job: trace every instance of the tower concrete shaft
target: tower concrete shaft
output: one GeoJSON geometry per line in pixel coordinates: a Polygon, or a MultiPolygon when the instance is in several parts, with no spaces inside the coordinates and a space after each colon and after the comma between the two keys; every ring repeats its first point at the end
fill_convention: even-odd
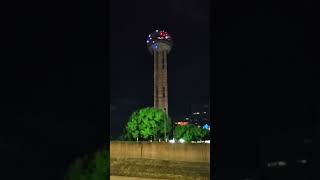
{"type": "Polygon", "coordinates": [[[167,72],[167,57],[168,51],[164,49],[162,50],[153,52],[154,58],[154,107],[162,109],[168,114],[168,91],[167,72]]]}

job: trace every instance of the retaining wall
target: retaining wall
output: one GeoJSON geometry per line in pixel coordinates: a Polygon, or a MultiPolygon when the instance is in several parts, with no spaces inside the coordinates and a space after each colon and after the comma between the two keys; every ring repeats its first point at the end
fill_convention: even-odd
{"type": "Polygon", "coordinates": [[[160,160],[180,161],[193,162],[210,162],[210,144],[185,143],[181,144],[182,143],[178,143],[170,144],[172,143],[146,142],[119,141],[110,141],[110,158],[122,159],[123,158],[140,158],[160,160]]]}

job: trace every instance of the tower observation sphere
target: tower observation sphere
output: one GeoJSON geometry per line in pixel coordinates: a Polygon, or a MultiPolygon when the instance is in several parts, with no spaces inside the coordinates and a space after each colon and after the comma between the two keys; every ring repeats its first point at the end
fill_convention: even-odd
{"type": "Polygon", "coordinates": [[[157,30],[147,36],[147,45],[149,52],[153,55],[154,63],[154,107],[162,109],[168,114],[168,93],[167,72],[167,56],[170,52],[172,48],[173,44],[172,38],[171,37],[167,32],[162,30],[162,31],[157,30]]]}

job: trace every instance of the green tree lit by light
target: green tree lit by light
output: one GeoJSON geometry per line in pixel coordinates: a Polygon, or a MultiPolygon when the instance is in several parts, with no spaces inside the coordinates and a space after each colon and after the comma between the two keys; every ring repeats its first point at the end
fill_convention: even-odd
{"type": "Polygon", "coordinates": [[[166,135],[171,131],[171,121],[170,119],[165,112],[161,109],[151,107],[147,107],[136,111],[132,114],[126,128],[127,132],[127,136],[131,139],[137,140],[141,139],[146,140],[152,139],[155,140],[158,138],[165,137],[166,139],[166,135]]]}
{"type": "Polygon", "coordinates": [[[182,126],[180,125],[176,126],[174,130],[175,137],[178,141],[178,139],[183,139],[187,142],[199,140],[203,140],[209,136],[209,131],[205,129],[201,128],[198,127],[192,124],[190,125],[182,126]]]}

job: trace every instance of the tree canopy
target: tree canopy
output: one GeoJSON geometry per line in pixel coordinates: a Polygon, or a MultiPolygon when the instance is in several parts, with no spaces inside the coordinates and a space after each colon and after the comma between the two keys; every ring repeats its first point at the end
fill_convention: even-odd
{"type": "Polygon", "coordinates": [[[161,109],[150,107],[146,107],[148,108],[143,108],[134,112],[131,116],[126,128],[128,139],[143,139],[145,140],[150,139],[154,139],[166,136],[166,138],[171,130],[171,121],[170,119],[165,112],[161,109]]]}
{"type": "Polygon", "coordinates": [[[182,125],[177,125],[174,130],[174,137],[177,139],[183,139],[188,142],[193,141],[199,140],[203,140],[209,136],[209,131],[205,129],[201,128],[198,127],[192,124],[191,125],[181,126],[182,125]]]}

